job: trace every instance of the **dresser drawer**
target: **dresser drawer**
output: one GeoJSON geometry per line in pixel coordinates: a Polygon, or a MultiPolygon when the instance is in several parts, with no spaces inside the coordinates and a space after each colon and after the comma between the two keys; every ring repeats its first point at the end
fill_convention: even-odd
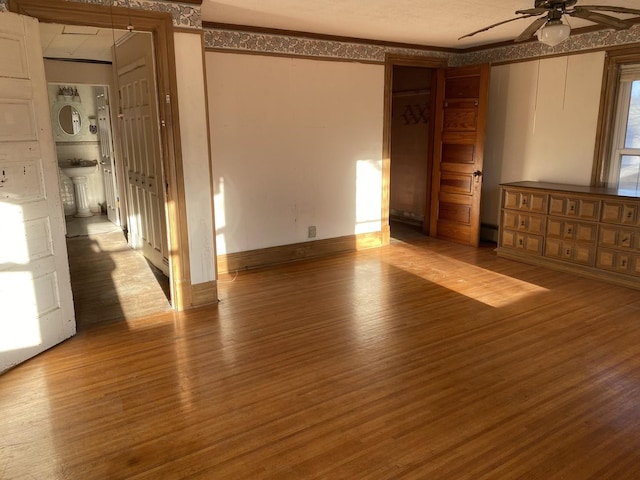
{"type": "Polygon", "coordinates": [[[616,224],[622,225],[640,226],[640,207],[639,203],[604,200],[602,206],[601,222],[616,224]]]}
{"type": "Polygon", "coordinates": [[[577,197],[551,194],[549,201],[549,215],[572,217],[587,220],[599,221],[600,216],[600,200],[589,198],[577,197]]]}
{"type": "Polygon", "coordinates": [[[519,210],[536,213],[547,214],[548,195],[544,193],[505,189],[503,192],[503,206],[508,209],[519,210]]]}
{"type": "Polygon", "coordinates": [[[599,268],[640,277],[640,254],[635,254],[618,250],[604,248],[600,248],[598,251],[596,265],[599,268]]]}
{"type": "Polygon", "coordinates": [[[560,218],[550,217],[548,218],[547,235],[552,238],[571,240],[582,242],[595,243],[597,239],[598,225],[594,223],[577,222],[560,218]]]}
{"type": "Polygon", "coordinates": [[[601,225],[599,236],[599,245],[605,247],[618,248],[635,252],[640,253],[640,229],[635,229],[605,225],[601,225]]]}
{"type": "Polygon", "coordinates": [[[502,247],[509,248],[533,255],[541,256],[543,251],[544,241],[544,236],[532,234],[505,229],[502,231],[501,244],[502,247]]]}
{"type": "Polygon", "coordinates": [[[596,255],[596,249],[595,245],[581,244],[581,243],[551,238],[547,238],[546,242],[544,255],[549,258],[553,258],[576,263],[588,266],[594,266],[596,255]]]}
{"type": "Polygon", "coordinates": [[[543,235],[545,231],[546,217],[537,215],[520,213],[516,211],[504,210],[503,213],[503,224],[505,228],[543,235]]]}

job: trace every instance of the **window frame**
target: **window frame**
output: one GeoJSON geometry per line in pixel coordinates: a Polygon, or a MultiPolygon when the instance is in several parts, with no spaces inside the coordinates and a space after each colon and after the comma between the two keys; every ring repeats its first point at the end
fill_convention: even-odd
{"type": "Polygon", "coordinates": [[[595,186],[602,187],[609,185],[609,181],[612,174],[612,159],[618,146],[616,142],[620,140],[619,134],[616,128],[622,113],[619,108],[622,72],[625,66],[635,64],[640,70],[640,45],[634,45],[610,49],[612,50],[607,51],[605,59],[597,131],[596,141],[591,184],[595,186]]]}
{"type": "Polygon", "coordinates": [[[628,124],[633,84],[640,81],[640,64],[625,64],[620,66],[620,78],[618,84],[615,115],[613,124],[612,143],[609,154],[608,163],[606,168],[607,176],[605,180],[607,185],[614,188],[620,188],[619,183],[621,171],[622,158],[625,156],[633,156],[640,157],[640,147],[626,147],[626,143],[628,130],[628,124]]]}

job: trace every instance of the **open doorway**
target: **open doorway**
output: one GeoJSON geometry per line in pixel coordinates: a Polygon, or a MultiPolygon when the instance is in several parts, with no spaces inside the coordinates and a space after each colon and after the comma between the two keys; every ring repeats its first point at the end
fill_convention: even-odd
{"type": "Polygon", "coordinates": [[[37,19],[41,23],[54,23],[151,33],[154,51],[154,70],[157,86],[159,116],[162,127],[160,131],[162,159],[165,177],[162,186],[166,199],[166,224],[170,247],[169,252],[170,287],[172,308],[179,310],[189,308],[204,298],[209,299],[211,282],[198,291],[198,301],[193,300],[189,254],[189,235],[187,223],[186,195],[184,188],[184,178],[179,121],[179,116],[173,22],[171,14],[165,12],[60,0],[10,0],[8,4],[10,11],[37,19]]]}
{"type": "MultiPolygon", "coordinates": [[[[490,66],[486,64],[461,67],[447,67],[445,59],[399,56],[388,54],[385,63],[385,98],[383,152],[383,201],[382,212],[383,228],[388,225],[385,239],[391,239],[391,205],[390,198],[393,160],[392,155],[392,111],[394,87],[394,72],[397,67],[417,67],[431,72],[433,89],[431,123],[430,131],[433,139],[428,150],[432,154],[431,183],[427,187],[425,218],[422,222],[422,232],[430,236],[477,247],[479,240],[480,216],[480,196],[483,174],[482,170],[488,99],[490,66]]],[[[412,120],[416,115],[405,107],[407,118],[412,120]]],[[[407,189],[407,185],[399,185],[400,192],[407,189]]]]}
{"type": "Polygon", "coordinates": [[[392,238],[401,238],[428,235],[430,222],[430,205],[433,158],[433,122],[435,83],[435,72],[433,68],[399,65],[393,65],[393,71],[391,109],[391,125],[390,188],[389,207],[391,234],[392,238]]]}
{"type": "Polygon", "coordinates": [[[69,264],[78,331],[105,322],[124,321],[171,309],[167,232],[164,191],[164,179],[159,132],[160,125],[154,79],[153,46],[151,34],[92,27],[71,26],[48,23],[40,26],[53,129],[59,168],[61,194],[65,213],[69,264]]]}
{"type": "Polygon", "coordinates": [[[433,165],[433,155],[435,103],[437,70],[446,65],[446,60],[437,58],[417,57],[389,54],[385,60],[385,117],[384,156],[388,159],[387,182],[388,193],[383,192],[383,197],[388,197],[388,205],[383,205],[383,222],[388,221],[391,238],[408,240],[430,235],[431,196],[433,165]]]}

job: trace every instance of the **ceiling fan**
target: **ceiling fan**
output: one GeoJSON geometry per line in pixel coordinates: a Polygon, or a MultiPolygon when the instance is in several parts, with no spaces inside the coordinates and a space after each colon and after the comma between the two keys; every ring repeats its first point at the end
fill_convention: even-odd
{"type": "Polygon", "coordinates": [[[636,15],[640,15],[640,10],[623,7],[599,5],[576,5],[578,0],[534,0],[534,8],[519,10],[514,13],[520,16],[511,19],[499,22],[460,37],[460,39],[472,36],[503,24],[518,20],[544,15],[530,24],[514,41],[519,42],[532,38],[537,33],[540,41],[549,45],[554,46],[565,40],[570,34],[570,26],[562,21],[563,15],[584,19],[607,28],[613,28],[619,30],[631,28],[632,23],[614,16],[598,13],[600,11],[636,15]]]}

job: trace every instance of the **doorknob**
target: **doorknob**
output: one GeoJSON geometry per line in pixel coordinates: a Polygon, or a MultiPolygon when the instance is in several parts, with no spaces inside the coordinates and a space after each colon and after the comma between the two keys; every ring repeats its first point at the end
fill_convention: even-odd
{"type": "Polygon", "coordinates": [[[478,170],[477,170],[473,172],[473,176],[476,177],[482,176],[482,171],[478,170]]]}

